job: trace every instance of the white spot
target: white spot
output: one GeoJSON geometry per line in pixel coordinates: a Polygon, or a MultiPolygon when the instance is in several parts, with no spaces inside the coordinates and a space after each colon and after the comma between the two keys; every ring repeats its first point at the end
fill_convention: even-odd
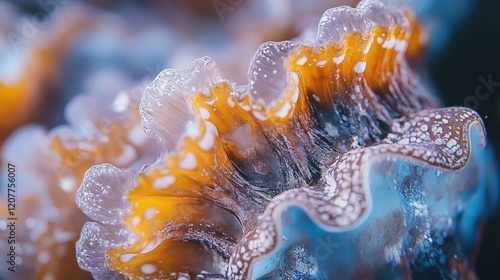
{"type": "Polygon", "coordinates": [[[120,256],[120,261],[123,262],[127,262],[137,255],[138,254],[124,254],[120,256]]]}
{"type": "Polygon", "coordinates": [[[146,247],[140,252],[140,254],[144,254],[150,252],[157,247],[157,244],[155,240],[151,240],[153,241],[150,241],[146,247]]]}
{"type": "Polygon", "coordinates": [[[337,197],[333,202],[333,204],[339,206],[341,208],[345,209],[349,204],[349,202],[347,200],[340,197],[337,197]]]}
{"type": "Polygon", "coordinates": [[[142,218],[135,216],[137,217],[132,218],[131,223],[134,227],[138,227],[137,226],[139,223],[141,219],[142,218]]]}
{"type": "Polygon", "coordinates": [[[296,72],[292,72],[291,74],[292,82],[293,80],[293,85],[298,86],[299,84],[299,77],[297,73],[296,72]]]}
{"type": "Polygon", "coordinates": [[[338,137],[339,136],[339,132],[337,128],[338,127],[333,126],[332,124],[328,122],[325,126],[325,130],[328,134],[329,135],[334,137],[338,137]]]}
{"type": "Polygon", "coordinates": [[[314,94],[311,96],[318,102],[320,102],[320,97],[314,94]]]}
{"type": "Polygon", "coordinates": [[[245,110],[246,111],[250,111],[251,109],[251,107],[247,105],[243,104],[240,104],[241,108],[245,110]]]}
{"type": "Polygon", "coordinates": [[[275,115],[281,118],[285,118],[288,114],[291,109],[291,105],[287,102],[288,103],[283,104],[279,110],[275,113],[275,115]]]}
{"type": "Polygon", "coordinates": [[[334,63],[338,65],[338,64],[342,63],[345,57],[345,53],[340,56],[336,57],[335,56],[332,60],[334,63]]]}
{"type": "Polygon", "coordinates": [[[298,59],[296,63],[297,63],[297,65],[301,66],[305,64],[307,62],[308,58],[305,56],[301,57],[300,59],[298,59]]]}
{"type": "Polygon", "coordinates": [[[205,151],[207,151],[213,148],[215,144],[215,135],[217,135],[217,129],[214,124],[210,122],[206,122],[205,125],[206,125],[206,129],[205,133],[203,137],[199,142],[198,144],[201,149],[205,151]]]}
{"type": "Polygon", "coordinates": [[[73,191],[75,187],[76,183],[76,181],[74,177],[72,176],[64,176],[60,181],[60,185],[61,189],[67,193],[69,193],[73,191]]]}
{"type": "Polygon", "coordinates": [[[398,264],[401,262],[400,249],[401,251],[401,241],[397,244],[392,244],[385,247],[384,250],[385,257],[387,262],[393,262],[393,261],[398,264]]]}
{"type": "Polygon", "coordinates": [[[190,152],[186,154],[184,158],[180,163],[179,165],[182,169],[191,170],[195,169],[197,166],[197,162],[196,158],[193,153],[190,152]]]}
{"type": "Polygon", "coordinates": [[[144,274],[148,274],[146,275],[152,274],[156,272],[156,266],[151,264],[145,264],[141,266],[141,272],[144,274]]]}
{"type": "Polygon", "coordinates": [[[357,83],[354,87],[354,89],[356,93],[360,93],[361,91],[361,89],[359,85],[357,83]]]}
{"type": "Polygon", "coordinates": [[[232,98],[233,97],[228,97],[228,101],[227,99],[228,104],[230,107],[234,107],[235,104],[232,98]]]}
{"type": "Polygon", "coordinates": [[[407,45],[406,41],[404,40],[396,40],[396,43],[394,49],[399,52],[401,52],[405,50],[407,45]]]}
{"type": "Polygon", "coordinates": [[[395,46],[396,42],[396,38],[395,37],[391,37],[388,41],[387,39],[382,46],[384,48],[391,49],[395,46]]]}
{"type": "Polygon", "coordinates": [[[122,151],[122,152],[115,160],[115,164],[117,165],[124,166],[128,165],[137,158],[137,153],[135,149],[135,148],[130,145],[125,145],[125,146],[122,151]]]}
{"type": "Polygon", "coordinates": [[[37,258],[39,263],[43,265],[44,264],[48,263],[49,259],[50,261],[50,256],[49,252],[45,251],[41,251],[43,252],[40,252],[37,258]]]}
{"type": "Polygon", "coordinates": [[[428,210],[427,206],[418,202],[414,201],[409,204],[414,207],[414,214],[417,216],[425,216],[428,214],[428,210]]]}
{"type": "Polygon", "coordinates": [[[175,182],[176,178],[173,176],[165,176],[154,181],[153,186],[156,189],[164,189],[171,185],[171,184],[175,182]]]}
{"type": "Polygon", "coordinates": [[[450,148],[451,148],[457,144],[457,141],[454,139],[450,139],[447,143],[447,147],[450,148]]]}
{"type": "Polygon", "coordinates": [[[298,86],[294,88],[294,91],[292,97],[292,102],[296,103],[298,101],[299,95],[299,90],[298,86]]]}
{"type": "Polygon", "coordinates": [[[210,118],[210,114],[208,110],[205,108],[201,108],[199,109],[200,113],[200,114],[202,118],[202,119],[206,120],[210,118]]]}
{"type": "Polygon", "coordinates": [[[373,39],[371,39],[369,43],[367,45],[363,51],[363,54],[367,54],[369,51],[373,42],[373,39]]]}
{"type": "Polygon", "coordinates": [[[156,208],[152,207],[150,208],[149,208],[145,211],[144,216],[146,220],[151,220],[156,216],[158,211],[157,210],[156,208]]]}
{"type": "Polygon", "coordinates": [[[405,145],[410,143],[408,142],[410,142],[408,138],[404,138],[400,140],[399,139],[398,144],[400,144],[405,145]]]}
{"type": "Polygon", "coordinates": [[[257,111],[254,111],[253,113],[256,118],[262,121],[267,120],[267,117],[261,113],[257,111]]]}
{"type": "Polygon", "coordinates": [[[355,72],[358,73],[363,73],[365,71],[366,67],[366,62],[362,61],[358,61],[355,66],[354,69],[355,72]]]}
{"type": "Polygon", "coordinates": [[[70,231],[65,231],[60,229],[56,229],[53,234],[53,237],[56,242],[61,243],[67,242],[75,238],[75,233],[70,231]]]}
{"type": "Polygon", "coordinates": [[[326,180],[326,183],[325,190],[328,196],[331,197],[335,195],[337,189],[337,185],[335,179],[334,180],[333,176],[325,176],[326,180]]]}
{"type": "Polygon", "coordinates": [[[353,140],[351,144],[351,148],[354,150],[363,147],[359,145],[359,137],[357,136],[355,136],[351,139],[353,140]]]}
{"type": "Polygon", "coordinates": [[[117,112],[121,112],[125,111],[128,107],[130,102],[130,99],[126,91],[120,91],[115,98],[113,102],[113,109],[117,112]]]}
{"type": "Polygon", "coordinates": [[[327,60],[320,60],[322,61],[318,61],[316,64],[317,66],[321,68],[325,66],[327,62],[327,60]]]}
{"type": "Polygon", "coordinates": [[[384,39],[382,37],[378,37],[377,40],[378,43],[381,44],[383,43],[384,39]]]}
{"type": "Polygon", "coordinates": [[[193,122],[189,121],[186,125],[186,131],[185,133],[189,138],[194,139],[195,139],[200,136],[200,133],[197,124],[196,126],[193,122]]]}
{"type": "Polygon", "coordinates": [[[140,146],[146,142],[149,138],[140,125],[136,125],[127,133],[127,137],[130,142],[131,143],[137,146],[140,146]]]}

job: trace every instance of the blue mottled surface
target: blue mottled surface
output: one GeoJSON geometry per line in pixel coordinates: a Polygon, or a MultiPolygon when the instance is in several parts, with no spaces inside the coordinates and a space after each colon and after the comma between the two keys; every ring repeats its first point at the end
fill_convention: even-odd
{"type": "Polygon", "coordinates": [[[492,212],[499,202],[498,181],[494,161],[490,148],[481,150],[473,132],[473,155],[465,168],[457,172],[445,171],[402,161],[382,161],[371,169],[369,179],[373,207],[363,221],[350,229],[340,228],[321,229],[300,207],[289,207],[281,216],[281,237],[278,249],[255,264],[252,279],[275,279],[281,275],[289,279],[353,279],[369,275],[389,279],[405,279],[405,275],[422,271],[431,266],[441,267],[442,278],[456,278],[454,271],[446,269],[451,256],[456,256],[460,260],[469,256],[478,237],[478,225],[488,213],[492,212]],[[410,272],[410,263],[418,269],[410,272]]]}

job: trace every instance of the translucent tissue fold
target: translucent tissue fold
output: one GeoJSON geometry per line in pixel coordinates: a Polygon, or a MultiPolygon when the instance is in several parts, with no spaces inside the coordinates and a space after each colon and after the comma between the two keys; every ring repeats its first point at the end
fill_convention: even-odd
{"type": "Polygon", "coordinates": [[[297,42],[265,43],[257,52],[250,66],[248,85],[236,85],[221,78],[214,62],[207,57],[196,60],[185,70],[164,70],[147,89],[141,103],[142,124],[146,132],[164,146],[165,153],[156,163],[139,173],[103,165],[94,167],[88,171],[78,195],[79,206],[94,220],[85,226],[77,245],[79,265],[99,279],[113,276],[118,278],[239,279],[331,279],[339,274],[345,279],[365,277],[408,277],[435,267],[441,276],[449,278],[474,277],[468,258],[477,238],[476,225],[493,206],[485,203],[495,187],[488,165],[491,160],[484,151],[485,133],[481,117],[470,109],[458,107],[442,108],[421,84],[419,77],[409,67],[406,57],[415,55],[414,50],[421,49],[418,25],[410,10],[401,5],[370,1],[361,1],[356,9],[342,7],[328,10],[319,22],[318,42],[311,45],[297,42]]]}

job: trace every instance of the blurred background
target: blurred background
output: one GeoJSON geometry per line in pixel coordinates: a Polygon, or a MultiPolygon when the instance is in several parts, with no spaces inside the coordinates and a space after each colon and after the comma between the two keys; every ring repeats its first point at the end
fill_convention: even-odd
{"type": "MultiPolygon", "coordinates": [[[[98,0],[30,0],[0,1],[0,148],[9,136],[26,125],[36,124],[38,128],[47,131],[58,126],[69,123],[76,117],[68,113],[68,105],[75,96],[92,96],[99,100],[89,111],[96,114],[102,104],[116,105],[117,95],[124,90],[141,95],[144,88],[164,68],[184,68],[195,59],[206,55],[212,57],[219,67],[222,77],[240,84],[246,84],[248,66],[259,45],[267,41],[282,41],[300,36],[315,36],[317,22],[326,9],[341,5],[355,6],[358,1],[342,0],[317,0],[311,1],[287,0],[154,0],[138,1],[98,0]]],[[[429,48],[422,60],[428,67],[428,79],[445,105],[469,107],[478,111],[485,121],[490,145],[497,146],[496,155],[500,156],[500,25],[500,0],[447,0],[439,1],[423,0],[412,2],[423,23],[431,32],[429,48]]],[[[480,279],[495,279],[500,261],[500,214],[484,224],[484,239],[478,252],[477,272],[480,279]]],[[[34,269],[25,277],[41,279],[45,277],[87,279],[91,276],[84,272],[74,273],[78,268],[71,250],[61,255],[67,260],[41,272],[34,269]]],[[[65,241],[70,248],[78,236],[73,236],[65,241]]],[[[65,199],[74,201],[74,191],[68,193],[65,199]]],[[[48,261],[37,255],[37,260],[45,265],[48,261]]]]}
{"type": "Polygon", "coordinates": [[[296,37],[304,30],[316,24],[321,15],[327,8],[344,4],[355,5],[355,1],[313,1],[306,4],[299,1],[247,1],[207,0],[139,1],[22,0],[18,1],[0,1],[0,88],[4,92],[18,92],[17,97],[8,97],[3,94],[0,98],[1,129],[0,139],[5,139],[8,134],[21,124],[35,122],[51,127],[64,123],[63,112],[68,101],[77,94],[85,92],[109,92],[118,91],[132,85],[147,84],[164,68],[183,68],[196,58],[207,55],[216,61],[224,78],[244,84],[249,63],[259,45],[267,41],[280,41],[296,37]]]}

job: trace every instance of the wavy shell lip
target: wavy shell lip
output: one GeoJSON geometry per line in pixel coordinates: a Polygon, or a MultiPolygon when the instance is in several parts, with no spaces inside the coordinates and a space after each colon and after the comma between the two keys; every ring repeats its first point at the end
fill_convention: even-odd
{"type": "MultiPolygon", "coordinates": [[[[471,155],[470,132],[474,128],[480,146],[484,146],[485,134],[481,119],[475,112],[465,108],[436,108],[438,104],[415,93],[420,90],[417,79],[405,62],[405,52],[410,45],[412,23],[398,4],[386,9],[380,1],[364,1],[355,9],[343,7],[327,11],[319,24],[318,44],[312,46],[289,42],[263,44],[249,67],[249,86],[235,86],[221,78],[213,61],[206,57],[197,60],[185,70],[164,70],[147,89],[141,104],[142,123],[146,132],[165,147],[165,155],[137,177],[108,165],[94,167],[87,174],[77,199],[81,208],[98,223],[88,223],[77,244],[81,267],[92,272],[95,278],[102,278],[111,273],[118,277],[138,278],[195,277],[202,271],[235,279],[253,279],[285,272],[290,278],[302,276],[305,271],[291,271],[307,258],[311,261],[307,269],[319,269],[330,275],[345,264],[350,255],[360,254],[367,257],[370,248],[376,251],[374,262],[381,266],[379,259],[409,270],[400,260],[414,261],[433,247],[427,241],[429,237],[440,243],[460,220],[456,216],[466,208],[461,198],[470,190],[484,194],[485,187],[478,187],[464,179],[480,165],[478,157],[471,155]],[[393,231],[398,238],[389,240],[390,246],[356,247],[355,242],[370,243],[363,236],[373,236],[383,223],[395,229],[397,221],[405,223],[404,229],[393,231]],[[317,245],[315,238],[338,238],[350,244],[337,259],[332,253],[322,260],[318,253],[309,248],[317,245]],[[442,207],[434,196],[450,190],[450,183],[460,187],[451,191],[455,200],[442,207]],[[129,207],[120,213],[100,213],[102,205],[110,204],[129,207]],[[386,188],[392,179],[417,194],[399,193],[398,184],[393,190],[386,188]],[[432,224],[415,235],[409,234],[423,221],[432,224]],[[309,233],[295,228],[297,220],[313,230],[309,233]],[[390,195],[390,202],[385,208],[382,194],[390,195]],[[373,175],[372,168],[379,161],[384,162],[373,175]],[[329,268],[324,263],[333,259],[339,262],[329,268]],[[295,266],[282,263],[284,259],[294,259],[295,266]],[[101,239],[105,241],[94,247],[90,243],[101,239]],[[107,194],[117,184],[124,187],[107,194]],[[442,225],[441,217],[452,222],[442,225]],[[406,244],[411,237],[415,244],[406,244]],[[404,180],[414,180],[414,185],[404,180]]],[[[352,265],[344,271],[354,278],[358,272],[352,265]]],[[[377,271],[380,267],[370,267],[364,260],[359,266],[377,271]]],[[[198,277],[213,277],[205,273],[198,277]]]]}
{"type": "Polygon", "coordinates": [[[350,32],[358,32],[365,34],[377,25],[389,28],[400,25],[402,29],[409,29],[410,23],[403,10],[405,6],[401,1],[388,1],[372,0],[370,1],[361,1],[356,9],[346,6],[331,9],[325,12],[319,23],[317,40],[319,44],[323,45],[329,42],[340,42],[344,34],[350,32]]]}
{"type": "Polygon", "coordinates": [[[252,61],[248,72],[248,76],[250,83],[250,93],[256,104],[262,104],[266,107],[270,107],[274,100],[278,99],[287,85],[287,73],[285,68],[279,70],[279,66],[284,64],[291,51],[298,46],[296,43],[290,42],[281,42],[277,43],[273,42],[269,42],[262,45],[255,55],[252,61]],[[281,94],[277,96],[269,94],[269,92],[281,94]]]}
{"type": "Polygon", "coordinates": [[[192,113],[187,100],[198,92],[209,92],[211,85],[221,81],[220,76],[213,61],[207,57],[196,60],[188,68],[183,71],[173,69],[169,69],[161,72],[155,80],[146,88],[145,93],[140,106],[142,124],[147,134],[160,143],[165,143],[167,150],[175,150],[177,141],[179,141],[187,123],[195,121],[195,117],[192,113]],[[200,73],[201,69],[205,69],[206,73],[203,73],[203,77],[192,84],[192,79],[200,73]],[[168,123],[162,122],[163,119],[168,120],[168,123]]]}
{"type": "MultiPolygon", "coordinates": [[[[463,108],[452,108],[433,111],[421,111],[412,122],[421,121],[425,118],[432,122],[460,122],[468,119],[463,126],[465,133],[458,138],[443,139],[428,134],[424,136],[420,135],[416,139],[438,143],[435,148],[441,147],[447,151],[436,153],[437,158],[433,159],[434,153],[419,149],[420,147],[410,142],[411,137],[397,136],[390,134],[390,138],[396,139],[405,145],[387,145],[395,143],[388,139],[383,144],[355,150],[342,155],[325,173],[322,191],[311,190],[306,188],[290,190],[274,198],[261,217],[261,228],[250,233],[239,243],[230,265],[230,275],[237,279],[244,279],[253,274],[239,274],[242,268],[246,271],[251,271],[255,269],[256,264],[264,260],[283,259],[275,255],[283,242],[280,236],[284,236],[279,221],[283,220],[282,215],[294,207],[298,207],[307,214],[317,227],[337,235],[344,233],[355,232],[360,228],[366,227],[374,205],[372,204],[374,191],[369,189],[370,183],[368,173],[374,163],[384,160],[389,162],[406,161],[416,161],[429,169],[433,165],[449,174],[451,170],[462,169],[470,158],[471,149],[468,145],[470,130],[475,129],[479,149],[485,147],[485,135],[484,126],[479,116],[471,110],[463,108]],[[250,252],[252,258],[257,260],[249,264],[242,261],[249,259],[239,252],[250,252]],[[310,205],[316,206],[311,209],[310,205]]],[[[404,126],[407,131],[402,134],[411,135],[411,130],[418,131],[422,134],[422,126],[431,124],[423,122],[416,125],[407,125],[396,122],[394,126],[399,130],[404,126]]],[[[349,271],[344,271],[345,277],[355,277],[355,272],[349,271]]],[[[400,253],[396,253],[393,258],[401,258],[400,253]]],[[[449,208],[464,206],[459,203],[449,208]]],[[[267,271],[260,266],[256,271],[267,271]]],[[[292,242],[288,238],[284,238],[285,243],[292,242]]],[[[279,264],[273,265],[267,264],[267,267],[275,267],[279,264]]],[[[342,242],[340,237],[336,237],[337,242],[342,242]]],[[[259,274],[253,277],[259,278],[264,274],[259,274]]],[[[382,195],[374,193],[378,198],[382,195]]],[[[459,181],[453,184],[460,185],[459,181]]],[[[408,200],[413,200],[409,195],[408,200]]],[[[360,235],[369,233],[361,232],[360,235]]],[[[425,129],[424,133],[429,131],[425,129]]]]}

